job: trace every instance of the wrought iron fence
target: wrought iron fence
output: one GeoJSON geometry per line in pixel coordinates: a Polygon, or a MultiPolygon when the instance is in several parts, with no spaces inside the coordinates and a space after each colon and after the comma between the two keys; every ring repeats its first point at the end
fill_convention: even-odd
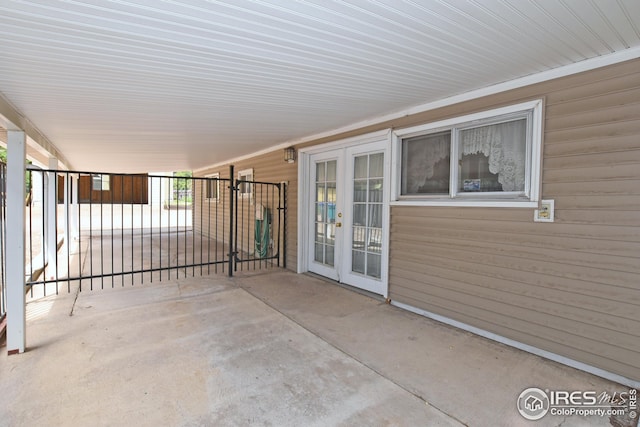
{"type": "Polygon", "coordinates": [[[227,179],[31,169],[32,195],[27,217],[27,285],[32,294],[38,284],[41,294],[58,293],[61,285],[69,291],[77,285],[80,290],[120,286],[198,275],[221,273],[232,275],[234,271],[286,265],[281,245],[284,235],[284,185],[271,183],[227,179]],[[247,186],[251,187],[251,192],[239,191],[247,186]],[[49,188],[55,188],[55,201],[49,188]]]}

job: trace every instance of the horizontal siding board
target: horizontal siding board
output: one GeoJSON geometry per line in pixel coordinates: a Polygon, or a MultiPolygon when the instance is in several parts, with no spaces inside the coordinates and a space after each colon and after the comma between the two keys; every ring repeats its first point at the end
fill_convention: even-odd
{"type": "Polygon", "coordinates": [[[501,208],[451,207],[434,207],[400,206],[391,206],[391,217],[409,218],[415,221],[417,225],[426,220],[437,218],[455,220],[461,219],[479,221],[487,220],[489,222],[503,222],[525,224],[531,222],[531,211],[526,209],[520,209],[516,208],[510,209],[501,208]]]}
{"type": "Polygon", "coordinates": [[[636,212],[640,210],[640,198],[636,197],[631,197],[627,195],[605,195],[583,196],[579,195],[577,196],[564,196],[556,200],[556,210],[569,209],[592,210],[602,209],[609,210],[614,209],[620,211],[628,210],[636,212]]]}
{"type": "Polygon", "coordinates": [[[572,224],[597,225],[605,225],[612,226],[612,233],[616,233],[616,228],[620,227],[620,230],[640,227],[640,216],[637,212],[632,210],[620,211],[602,209],[600,210],[591,210],[576,209],[572,210],[556,211],[555,221],[558,225],[567,223],[572,224]]]}
{"type": "Polygon", "coordinates": [[[473,295],[483,295],[502,304],[507,303],[532,309],[541,313],[569,319],[628,334],[635,335],[640,324],[634,304],[606,299],[591,295],[583,295],[576,292],[564,289],[545,288],[516,280],[507,280],[471,272],[458,271],[454,282],[450,277],[450,270],[435,263],[428,263],[416,265],[407,260],[402,260],[390,271],[396,281],[411,279],[419,291],[428,285],[426,281],[435,278],[450,289],[473,295]]]}
{"type": "MultiPolygon", "coordinates": [[[[434,257],[455,260],[461,263],[470,263],[487,265],[499,269],[510,269],[523,274],[544,275],[594,283],[616,287],[619,298],[640,305],[640,295],[637,291],[637,274],[610,269],[602,269],[594,267],[578,266],[552,261],[541,262],[534,259],[496,254],[481,250],[477,251],[470,250],[463,247],[436,245],[429,245],[418,242],[396,241],[392,240],[391,250],[403,253],[402,257],[418,262],[425,262],[426,258],[434,257]],[[418,255],[409,255],[409,251],[418,251],[418,255]]],[[[399,255],[394,254],[392,261],[399,255]]]]}
{"type": "Polygon", "coordinates": [[[574,99],[564,102],[554,103],[556,104],[547,103],[546,112],[547,116],[554,117],[561,117],[575,115],[580,115],[607,108],[636,103],[640,98],[640,81],[636,87],[626,87],[621,90],[617,90],[607,93],[599,92],[591,96],[574,99]]]}
{"type": "MultiPolygon", "coordinates": [[[[532,222],[533,214],[532,210],[523,210],[529,222],[492,221],[487,218],[477,219],[482,216],[481,211],[470,219],[462,221],[456,218],[443,217],[430,209],[413,208],[409,211],[393,208],[391,216],[391,226],[402,223],[417,227],[415,235],[421,232],[420,227],[476,231],[481,230],[489,232],[506,233],[513,235],[550,235],[560,237],[571,237],[601,240],[640,242],[640,229],[636,227],[612,227],[605,225],[562,224],[556,223],[536,223],[532,222]],[[433,215],[426,215],[429,211],[433,215]]],[[[636,213],[622,212],[637,217],[636,213]]],[[[636,221],[637,225],[640,226],[640,222],[636,221]]]]}
{"type": "Polygon", "coordinates": [[[547,112],[547,118],[545,121],[545,131],[550,132],[556,130],[598,126],[604,124],[637,120],[640,115],[640,104],[636,98],[635,103],[619,105],[608,107],[603,106],[589,111],[582,111],[578,114],[569,114],[561,116],[553,116],[547,112]]]}
{"type": "MultiPolygon", "coordinates": [[[[615,360],[629,367],[637,363],[637,351],[631,350],[581,336],[575,333],[566,333],[563,328],[567,321],[562,319],[547,317],[540,317],[528,310],[507,306],[503,307],[500,312],[491,311],[486,309],[493,306],[481,298],[476,298],[471,301],[459,301],[444,289],[429,287],[428,294],[408,288],[403,289],[406,296],[416,299],[427,299],[431,305],[440,306],[440,314],[467,323],[462,319],[471,318],[495,325],[502,325],[501,331],[508,331],[507,338],[517,339],[522,333],[537,337],[546,342],[545,346],[547,350],[562,354],[562,347],[569,347],[605,358],[615,360]],[[541,320],[550,325],[548,327],[536,322],[541,320]]],[[[405,279],[404,284],[412,282],[405,279]]]]}
{"type": "Polygon", "coordinates": [[[433,265],[451,270],[451,277],[455,277],[459,274],[471,274],[490,279],[495,279],[521,283],[538,289],[543,293],[545,289],[569,292],[579,295],[591,296],[616,303],[627,303],[637,305],[637,295],[634,302],[634,291],[627,288],[605,285],[595,282],[556,276],[540,273],[527,273],[511,268],[472,262],[464,260],[435,256],[428,257],[405,255],[401,256],[394,250],[392,260],[392,269],[395,268],[395,263],[405,260],[416,263],[420,262],[426,265],[433,265]]]}
{"type": "MultiPolygon", "coordinates": [[[[569,298],[557,301],[541,300],[532,292],[527,296],[483,285],[476,285],[459,280],[453,280],[433,274],[433,269],[429,268],[429,282],[424,281],[424,270],[415,272],[400,268],[394,275],[412,284],[413,289],[422,291],[431,295],[462,302],[487,311],[487,319],[496,314],[517,316],[526,312],[528,316],[520,318],[526,321],[534,328],[545,328],[556,329],[558,324],[562,323],[564,330],[574,335],[626,349],[631,351],[640,352],[640,340],[635,339],[635,333],[640,325],[637,320],[619,317],[610,314],[593,311],[588,312],[569,305],[574,301],[569,298]]],[[[508,286],[511,291],[514,286],[508,286]]]]}
{"type": "MultiPolygon", "coordinates": [[[[549,171],[554,169],[577,168],[590,168],[596,166],[600,167],[609,166],[615,166],[629,164],[636,165],[640,165],[640,149],[634,149],[632,150],[621,151],[615,152],[582,154],[573,156],[568,156],[545,158],[544,163],[545,171],[549,171]]],[[[640,178],[640,167],[636,173],[636,178],[640,178]]]]}
{"type": "MultiPolygon", "coordinates": [[[[562,340],[556,342],[516,329],[516,324],[512,329],[509,322],[499,323],[489,322],[474,316],[461,307],[456,311],[448,308],[444,309],[438,305],[439,301],[434,300],[433,303],[424,303],[425,296],[419,293],[413,293],[403,290],[401,295],[393,296],[394,300],[437,314],[454,319],[483,330],[490,331],[498,335],[581,362],[598,367],[605,367],[610,372],[629,378],[640,378],[640,369],[633,362],[623,363],[615,352],[608,358],[599,353],[584,352],[582,343],[577,343],[575,347],[569,346],[562,340]]],[[[398,285],[399,290],[403,287],[398,285]]]]}
{"type": "Polygon", "coordinates": [[[630,135],[637,135],[640,131],[640,120],[631,120],[601,124],[595,124],[588,126],[548,131],[545,130],[545,143],[554,143],[581,140],[591,140],[630,135]]]}
{"type": "MultiPolygon", "coordinates": [[[[453,228],[449,229],[426,225],[420,225],[419,232],[414,226],[403,223],[395,223],[392,229],[394,236],[394,240],[408,241],[421,239],[426,237],[444,239],[453,239],[457,241],[467,241],[478,244],[517,245],[524,248],[530,247],[538,250],[571,251],[576,252],[576,256],[584,257],[590,255],[608,255],[618,257],[623,257],[635,259],[640,251],[640,242],[615,241],[587,238],[565,237],[544,233],[519,234],[515,239],[513,234],[499,230],[491,231],[483,229],[461,229],[453,228]]],[[[540,230],[544,230],[541,226],[540,230]]]]}
{"type": "Polygon", "coordinates": [[[549,169],[545,169],[542,181],[543,183],[560,182],[590,182],[597,181],[637,179],[640,167],[640,163],[631,164],[600,166],[595,166],[579,168],[549,169]]]}
{"type": "Polygon", "coordinates": [[[590,139],[566,142],[558,142],[554,144],[549,143],[545,144],[544,151],[544,160],[561,156],[575,156],[585,154],[607,153],[631,150],[640,150],[640,139],[636,134],[608,138],[590,139]]]}
{"type": "Polygon", "coordinates": [[[464,236],[435,236],[431,234],[424,234],[417,236],[411,228],[399,225],[392,229],[394,236],[394,240],[416,243],[432,247],[483,253],[489,255],[503,256],[516,262],[521,258],[537,263],[559,263],[572,266],[595,268],[602,270],[611,270],[636,274],[640,274],[640,265],[636,256],[618,256],[598,254],[590,257],[587,252],[563,249],[556,249],[549,247],[538,247],[520,244],[520,242],[514,240],[510,243],[472,240],[464,236]]]}
{"type": "Polygon", "coordinates": [[[546,198],[561,198],[565,196],[569,197],[574,196],[584,196],[617,195],[627,196],[631,197],[636,196],[640,196],[640,177],[636,179],[622,180],[612,181],[573,182],[565,183],[561,183],[555,182],[543,184],[542,191],[546,198]]]}
{"type": "Polygon", "coordinates": [[[570,76],[566,78],[556,80],[553,88],[549,88],[545,95],[547,104],[551,106],[562,103],[592,98],[600,97],[606,94],[620,92],[640,87],[640,75],[632,68],[637,66],[637,61],[631,61],[626,64],[625,70],[618,74],[611,67],[611,74],[603,79],[596,73],[585,72],[582,76],[570,76]],[[570,83],[563,87],[562,81],[570,83]],[[581,81],[580,77],[585,77],[581,81]],[[628,66],[633,63],[636,65],[628,66]]]}

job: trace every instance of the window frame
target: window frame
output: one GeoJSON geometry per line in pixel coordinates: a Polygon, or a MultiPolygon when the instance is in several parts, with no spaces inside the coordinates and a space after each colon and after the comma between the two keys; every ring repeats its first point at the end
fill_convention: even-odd
{"type": "Polygon", "coordinates": [[[109,174],[103,174],[98,173],[94,174],[91,174],[91,187],[92,191],[110,191],[111,182],[109,174]],[[96,190],[96,183],[98,180],[100,183],[100,188],[96,190]]]}
{"type": "Polygon", "coordinates": [[[204,178],[211,178],[216,179],[215,183],[216,197],[210,197],[209,186],[213,184],[213,182],[209,180],[204,181],[206,182],[204,192],[205,200],[209,202],[218,202],[220,199],[220,173],[212,173],[214,174],[205,175],[204,178]]]}
{"type": "Polygon", "coordinates": [[[255,181],[254,175],[253,168],[248,168],[250,169],[245,169],[238,172],[238,180],[250,181],[249,183],[246,184],[246,187],[241,184],[238,187],[238,197],[243,198],[252,198],[253,190],[253,184],[250,182],[255,181]],[[245,177],[249,177],[248,179],[245,177]]]}
{"type": "Polygon", "coordinates": [[[393,163],[391,205],[418,206],[474,206],[497,207],[537,207],[540,196],[542,149],[543,98],[536,100],[489,110],[393,131],[392,155],[393,163]],[[460,169],[457,161],[459,157],[459,140],[454,134],[462,130],[506,122],[518,119],[527,115],[527,131],[525,169],[525,191],[513,192],[459,192],[458,185],[460,169]],[[401,195],[402,171],[402,143],[403,139],[451,130],[451,145],[449,177],[450,182],[448,194],[401,195]]]}

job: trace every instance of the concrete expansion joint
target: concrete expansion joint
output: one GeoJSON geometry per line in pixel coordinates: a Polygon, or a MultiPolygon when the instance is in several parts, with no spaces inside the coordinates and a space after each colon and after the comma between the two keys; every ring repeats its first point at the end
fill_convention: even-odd
{"type": "Polygon", "coordinates": [[[80,287],[79,286],[76,290],[72,305],[72,306],[69,313],[69,317],[71,317],[74,315],[74,311],[79,295],[80,291],[80,287]]]}
{"type": "Polygon", "coordinates": [[[372,372],[422,401],[425,405],[429,406],[458,423],[465,426],[468,426],[468,424],[438,407],[430,403],[420,395],[404,386],[404,385],[392,379],[349,352],[331,342],[328,341],[322,336],[313,330],[307,327],[286,313],[269,303],[268,299],[263,298],[251,292],[249,287],[239,284],[239,288],[268,307],[277,312],[303,329],[313,335],[327,344],[372,372]]]}

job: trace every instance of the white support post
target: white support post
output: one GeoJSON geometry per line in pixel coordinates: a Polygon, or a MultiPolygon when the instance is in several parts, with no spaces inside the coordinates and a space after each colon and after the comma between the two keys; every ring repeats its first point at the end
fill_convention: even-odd
{"type": "Polygon", "coordinates": [[[63,227],[63,233],[65,245],[68,245],[70,241],[70,237],[69,221],[67,220],[69,217],[69,191],[70,185],[69,181],[70,175],[65,175],[63,183],[63,212],[62,217],[64,218],[63,227]]]}
{"type": "MultiPolygon", "coordinates": [[[[45,239],[46,254],[47,270],[53,274],[57,271],[56,263],[57,243],[57,178],[57,173],[53,172],[49,172],[45,181],[46,188],[45,192],[44,211],[46,216],[45,229],[45,239]]],[[[58,167],[58,160],[55,158],[49,158],[48,168],[55,171],[58,167]]]]}
{"type": "Polygon", "coordinates": [[[78,240],[80,228],[78,222],[80,205],[78,200],[79,192],[79,175],[69,175],[69,184],[71,188],[70,194],[71,200],[69,204],[69,216],[70,228],[69,243],[70,245],[72,240],[78,240]]]}
{"type": "Polygon", "coordinates": [[[26,345],[26,332],[25,281],[25,202],[26,190],[25,175],[26,153],[26,137],[24,132],[9,130],[7,134],[7,180],[6,203],[7,229],[6,234],[8,251],[6,255],[7,301],[7,348],[10,355],[24,352],[26,345]]]}

